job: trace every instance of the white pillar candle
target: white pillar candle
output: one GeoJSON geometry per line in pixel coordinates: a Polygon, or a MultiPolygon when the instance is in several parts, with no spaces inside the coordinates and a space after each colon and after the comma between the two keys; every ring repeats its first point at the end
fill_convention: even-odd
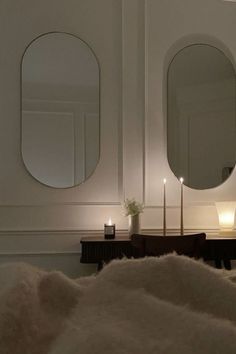
{"type": "Polygon", "coordinates": [[[163,235],[166,236],[166,180],[164,177],[163,182],[163,235]]]}
{"type": "Polygon", "coordinates": [[[183,235],[184,235],[183,217],[183,182],[184,180],[181,176],[180,180],[181,188],[181,200],[180,215],[180,234],[183,235]]]}

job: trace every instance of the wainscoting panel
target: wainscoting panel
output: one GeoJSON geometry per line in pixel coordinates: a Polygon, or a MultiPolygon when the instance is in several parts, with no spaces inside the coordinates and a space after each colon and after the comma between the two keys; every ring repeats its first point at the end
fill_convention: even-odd
{"type": "Polygon", "coordinates": [[[96,273],[96,265],[90,264],[80,264],[80,254],[72,253],[68,254],[52,253],[50,254],[6,254],[4,255],[0,254],[0,265],[6,263],[13,263],[17,262],[29,264],[42,270],[49,271],[59,271],[65,274],[71,278],[77,278],[81,276],[87,276],[96,273]]]}
{"type": "MultiPolygon", "coordinates": [[[[167,155],[167,77],[168,65],[176,52],[187,45],[195,43],[206,43],[217,47],[230,54],[231,58],[236,56],[234,41],[235,24],[230,22],[231,15],[228,7],[218,3],[214,3],[214,19],[211,14],[213,4],[210,0],[206,0],[203,7],[200,2],[182,0],[181,5],[177,2],[164,2],[152,1],[146,1],[145,24],[145,69],[146,104],[145,125],[145,200],[147,206],[161,206],[163,198],[163,178],[167,178],[167,203],[171,208],[180,204],[180,184],[177,178],[185,176],[175,176],[169,166],[167,155]],[[205,21],[207,16],[211,16],[212,21],[205,21]]],[[[215,227],[218,228],[217,217],[214,222],[212,212],[205,214],[205,206],[211,208],[215,201],[226,200],[236,200],[236,173],[235,168],[230,177],[218,187],[202,190],[198,190],[184,187],[184,201],[186,210],[187,224],[195,227],[196,221],[203,226],[208,219],[209,224],[215,223],[215,227]],[[195,210],[191,206],[196,206],[195,210]]],[[[176,220],[172,219],[169,215],[170,225],[176,225],[176,220]]],[[[214,135],[214,128],[211,133],[214,135]]]]}

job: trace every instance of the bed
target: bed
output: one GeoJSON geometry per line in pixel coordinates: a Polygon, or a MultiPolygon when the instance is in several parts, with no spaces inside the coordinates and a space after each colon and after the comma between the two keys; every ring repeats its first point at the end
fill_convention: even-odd
{"type": "Polygon", "coordinates": [[[214,354],[235,354],[236,350],[236,275],[234,271],[225,271],[213,269],[199,261],[172,254],[161,257],[147,257],[142,259],[113,261],[98,274],[73,280],[58,272],[46,272],[25,264],[5,264],[0,267],[1,295],[0,308],[0,354],[144,354],[214,354]]]}

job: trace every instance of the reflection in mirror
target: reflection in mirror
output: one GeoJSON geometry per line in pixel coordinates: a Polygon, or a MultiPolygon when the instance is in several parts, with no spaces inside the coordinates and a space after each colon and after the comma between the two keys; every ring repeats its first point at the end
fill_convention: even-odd
{"type": "Polygon", "coordinates": [[[219,185],[229,177],[235,165],[236,159],[236,75],[232,64],[223,52],[214,47],[204,44],[195,44],[184,48],[176,54],[169,66],[167,82],[167,144],[169,164],[176,177],[184,176],[184,184],[192,188],[199,189],[212,188],[219,185]]]}
{"type": "Polygon", "coordinates": [[[24,54],[22,62],[22,156],[26,167],[33,177],[48,186],[59,188],[72,187],[85,181],[94,171],[99,159],[100,138],[99,95],[99,67],[96,58],[88,45],[78,38],[72,35],[64,33],[49,33],[38,38],[29,45],[24,54]]]}

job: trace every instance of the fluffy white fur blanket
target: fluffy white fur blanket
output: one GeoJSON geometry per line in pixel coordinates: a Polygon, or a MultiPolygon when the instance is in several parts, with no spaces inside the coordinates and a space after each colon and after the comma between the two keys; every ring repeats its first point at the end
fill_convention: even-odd
{"type": "Polygon", "coordinates": [[[0,354],[159,354],[236,354],[236,297],[235,272],[222,273],[203,264],[180,256],[170,255],[159,258],[147,258],[139,260],[130,260],[114,261],[103,269],[98,275],[72,281],[59,272],[48,273],[23,264],[7,264],[0,267],[0,354]]]}

